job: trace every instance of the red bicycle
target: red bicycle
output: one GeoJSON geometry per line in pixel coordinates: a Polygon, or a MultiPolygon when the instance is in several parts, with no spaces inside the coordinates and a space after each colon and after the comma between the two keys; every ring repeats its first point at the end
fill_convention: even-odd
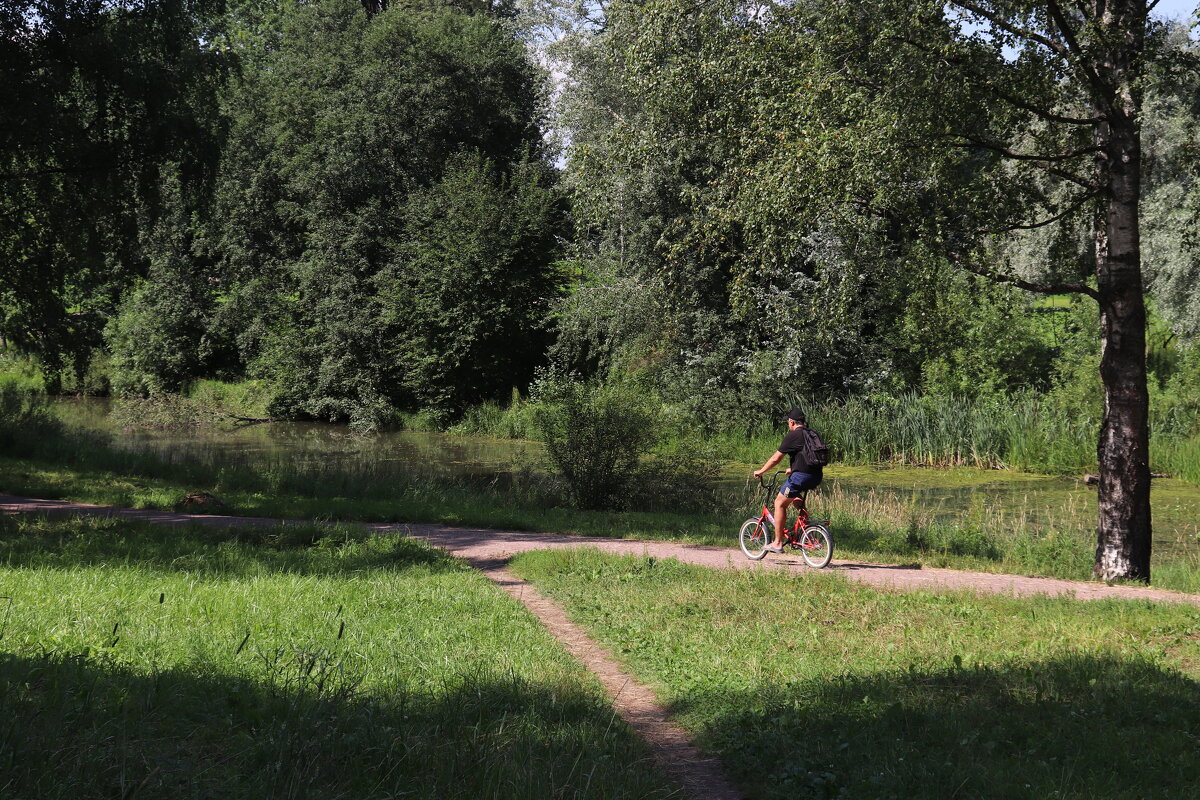
{"type": "MultiPolygon", "coordinates": [[[[797,511],[797,518],[791,529],[785,529],[784,547],[799,550],[805,562],[813,568],[824,568],[831,562],[833,551],[833,540],[828,528],[829,520],[819,521],[810,520],[805,503],[806,495],[802,495],[793,506],[797,511]]],[[[780,471],[775,473],[770,482],[766,483],[759,477],[760,486],[766,489],[766,499],[759,517],[746,520],[742,525],[739,534],[740,547],[744,554],[752,560],[761,560],[767,553],[766,547],[774,541],[775,535],[773,514],[769,504],[778,484],[779,476],[786,473],[780,471]]]]}

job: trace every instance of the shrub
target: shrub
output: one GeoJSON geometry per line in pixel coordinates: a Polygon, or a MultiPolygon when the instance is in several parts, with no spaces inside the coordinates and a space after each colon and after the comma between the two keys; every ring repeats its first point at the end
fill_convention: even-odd
{"type": "Polygon", "coordinates": [[[619,385],[595,386],[573,381],[556,381],[541,384],[540,401],[534,413],[535,425],[553,465],[566,480],[576,504],[585,509],[617,508],[626,506],[639,475],[642,458],[651,452],[657,442],[660,427],[657,412],[640,396],[619,385]]]}

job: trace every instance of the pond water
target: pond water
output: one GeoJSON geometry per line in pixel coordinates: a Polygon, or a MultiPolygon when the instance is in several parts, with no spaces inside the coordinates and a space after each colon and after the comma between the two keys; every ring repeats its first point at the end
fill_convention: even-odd
{"type": "MultiPolygon", "coordinates": [[[[535,442],[407,431],[357,435],[344,426],[316,423],[275,423],[239,428],[201,427],[161,430],[148,429],[116,430],[108,415],[107,401],[91,399],[56,400],[57,413],[70,424],[112,432],[117,446],[153,453],[172,461],[198,460],[213,465],[256,465],[282,461],[329,466],[370,467],[373,473],[395,469],[398,475],[423,470],[439,474],[477,474],[485,476],[544,463],[542,447],[535,442]]],[[[1096,491],[1076,478],[963,468],[943,469],[835,465],[827,469],[824,491],[867,504],[882,502],[893,507],[913,508],[924,516],[946,521],[969,519],[1010,528],[1055,526],[1094,529],[1096,514],[1096,491]]],[[[1179,480],[1155,479],[1152,499],[1156,550],[1200,552],[1200,487],[1179,480]]],[[[741,489],[754,465],[727,464],[722,482],[730,489],[741,489]]]]}
{"type": "MultiPolygon", "coordinates": [[[[1097,516],[1097,489],[1084,484],[1079,477],[1051,476],[970,468],[938,469],[849,466],[835,472],[830,482],[852,495],[884,497],[920,509],[940,521],[960,521],[964,518],[1008,528],[1019,529],[1027,526],[1036,530],[1049,526],[1094,530],[1097,516]]],[[[1152,488],[1152,512],[1156,552],[1171,551],[1200,553],[1200,486],[1173,479],[1155,479],[1152,488]]]]}
{"type": "Polygon", "coordinates": [[[384,472],[392,464],[398,473],[411,474],[416,470],[455,474],[471,473],[494,474],[520,464],[536,463],[540,459],[541,445],[533,442],[404,431],[364,435],[354,433],[345,426],[320,423],[280,422],[239,427],[225,426],[195,426],[164,429],[142,428],[119,428],[108,417],[108,401],[91,398],[65,398],[54,401],[56,413],[68,424],[112,433],[115,446],[153,454],[172,462],[193,460],[212,465],[252,465],[285,459],[306,464],[320,463],[333,467],[340,465],[367,465],[384,472]]]}

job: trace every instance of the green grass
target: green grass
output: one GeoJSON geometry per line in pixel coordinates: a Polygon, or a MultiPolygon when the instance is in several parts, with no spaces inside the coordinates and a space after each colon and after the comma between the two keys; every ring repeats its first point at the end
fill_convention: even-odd
{"type": "Polygon", "coordinates": [[[244,380],[235,382],[211,380],[198,380],[191,385],[187,393],[188,398],[199,405],[214,412],[254,418],[265,418],[269,416],[268,406],[274,394],[272,387],[266,381],[256,380],[244,380]]]}
{"type": "Polygon", "coordinates": [[[672,790],[649,768],[645,747],[615,718],[596,681],[565,653],[532,616],[473,570],[421,544],[397,535],[369,536],[355,528],[306,526],[228,530],[154,526],[111,520],[0,519],[0,796],[51,798],[169,797],[173,798],[590,797],[662,797],[672,790]]]}
{"type": "Polygon", "coordinates": [[[11,351],[0,351],[0,393],[7,392],[37,394],[45,391],[44,382],[40,370],[35,362],[30,358],[17,354],[11,351]]]}
{"type": "MultiPolygon", "coordinates": [[[[63,428],[20,396],[0,396],[0,410],[19,423],[0,427],[0,453],[24,453],[24,458],[0,455],[0,492],[137,508],[172,509],[190,492],[211,492],[226,502],[228,513],[297,519],[421,522],[617,537],[674,540],[734,548],[737,528],[745,517],[757,514],[758,491],[749,489],[701,502],[699,496],[678,497],[666,510],[633,512],[585,511],[572,508],[560,478],[525,468],[483,482],[475,476],[436,476],[426,471],[407,473],[388,460],[363,459],[331,462],[324,459],[299,459],[290,454],[260,455],[254,463],[223,465],[119,449],[106,434],[63,428]]],[[[897,500],[889,494],[846,491],[831,483],[812,496],[813,516],[832,519],[837,557],[891,563],[906,563],[1084,579],[1090,578],[1094,542],[1093,517],[1068,513],[1031,523],[1022,505],[997,511],[981,506],[948,520],[923,507],[897,500]]],[[[1186,524],[1175,526],[1186,539],[1157,553],[1152,574],[1156,586],[1200,592],[1200,560],[1186,524]]],[[[962,471],[959,482],[981,481],[989,473],[962,471]]],[[[848,468],[847,476],[859,475],[863,468],[848,468]]]]}
{"type": "Polygon", "coordinates": [[[702,747],[717,754],[753,797],[951,798],[1182,798],[1200,795],[1195,721],[1200,715],[1200,609],[1138,602],[1087,602],[1048,598],[1022,599],[954,593],[888,593],[852,583],[837,575],[811,572],[801,577],[763,571],[708,570],[668,560],[611,557],[583,549],[518,555],[512,569],[566,606],[569,613],[654,687],[702,747]]]}
{"type": "MultiPolygon", "coordinates": [[[[451,479],[413,476],[399,483],[393,476],[379,494],[362,496],[345,476],[337,473],[304,481],[284,470],[255,474],[248,470],[188,471],[188,464],[139,461],[147,471],[171,477],[147,477],[134,468],[116,472],[0,456],[0,492],[133,508],[172,510],[188,492],[207,491],[226,502],[225,513],[294,519],[424,522],[609,537],[666,540],[736,548],[736,531],[742,520],[758,513],[753,492],[729,501],[738,508],[718,512],[682,507],[673,512],[590,512],[553,504],[532,475],[532,486],[470,485],[451,479]],[[290,489],[270,488],[270,479],[290,489]],[[351,496],[332,494],[345,489],[351,496]]],[[[1029,525],[1021,506],[1002,514],[980,507],[952,522],[939,521],[930,510],[898,501],[885,492],[864,494],[842,490],[831,484],[813,496],[813,518],[831,518],[836,558],[1089,580],[1095,538],[1090,523],[1068,515],[1053,524],[1029,525]]],[[[1200,593],[1200,560],[1192,543],[1158,553],[1153,566],[1153,584],[1161,588],[1200,593]]]]}

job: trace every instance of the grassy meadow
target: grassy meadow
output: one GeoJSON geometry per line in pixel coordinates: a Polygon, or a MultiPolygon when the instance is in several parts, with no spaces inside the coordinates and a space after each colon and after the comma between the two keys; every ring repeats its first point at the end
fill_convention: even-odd
{"type": "Polygon", "coordinates": [[[18,798],[186,798],[483,797],[548,798],[669,797],[674,791],[650,766],[644,746],[611,711],[596,680],[566,654],[532,616],[478,573],[426,546],[397,535],[369,536],[354,528],[321,526],[227,530],[153,526],[113,520],[0,518],[0,764],[0,796],[18,798]]]}
{"type": "Polygon", "coordinates": [[[1020,599],[943,592],[893,593],[855,584],[836,574],[711,570],[668,560],[607,556],[592,550],[527,552],[514,559],[513,571],[565,605],[569,614],[648,682],[701,745],[718,755],[753,798],[1187,798],[1200,793],[1195,724],[1200,709],[1200,608],[1122,601],[1092,602],[1048,598],[1020,599]]]}

